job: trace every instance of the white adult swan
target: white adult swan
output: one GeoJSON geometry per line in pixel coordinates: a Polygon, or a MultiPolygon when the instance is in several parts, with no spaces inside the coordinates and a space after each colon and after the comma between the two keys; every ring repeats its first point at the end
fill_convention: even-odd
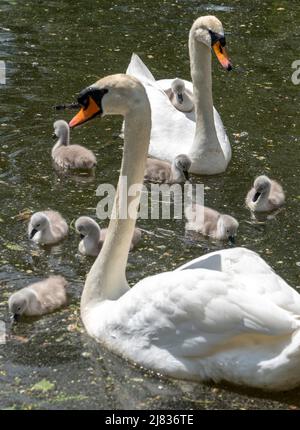
{"type": "Polygon", "coordinates": [[[213,48],[219,60],[225,69],[231,69],[231,65],[226,53],[224,31],[221,23],[215,16],[205,16],[197,19],[192,26],[189,36],[189,47],[192,82],[184,81],[186,89],[193,92],[195,108],[191,113],[179,112],[173,105],[166,94],[170,89],[174,79],[156,81],[149,70],[137,55],[133,54],[126,73],[135,77],[141,81],[145,88],[150,102],[152,114],[152,126],[149,153],[153,157],[171,162],[177,154],[186,154],[192,159],[191,173],[208,175],[221,173],[225,171],[231,158],[231,147],[220,116],[213,106],[211,64],[211,48],[213,48]]]}
{"type": "MultiPolygon", "coordinates": [[[[237,248],[219,251],[201,257],[175,270],[148,277],[140,281],[130,289],[125,274],[129,249],[135,225],[140,196],[126,197],[118,186],[115,203],[123,211],[125,200],[130,216],[111,219],[103,247],[87,277],[81,301],[81,316],[86,329],[89,334],[115,352],[143,366],[172,377],[196,380],[223,380],[271,390],[289,389],[300,383],[300,296],[255,253],[243,248],[237,248]]],[[[100,114],[122,114],[125,118],[124,150],[119,182],[123,187],[122,176],[127,178],[127,190],[134,184],[142,185],[150,136],[151,122],[150,106],[144,87],[134,78],[124,75],[113,75],[102,79],[80,93],[78,101],[84,108],[69,122],[72,128],[100,114]]]]}

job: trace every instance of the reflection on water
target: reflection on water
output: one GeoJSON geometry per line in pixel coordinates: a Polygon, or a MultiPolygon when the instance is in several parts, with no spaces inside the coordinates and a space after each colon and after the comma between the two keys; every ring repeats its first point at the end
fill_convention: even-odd
{"type": "MultiPolygon", "coordinates": [[[[54,172],[50,155],[53,142],[51,138],[54,119],[70,119],[70,113],[54,111],[53,105],[71,102],[80,90],[103,75],[125,71],[132,52],[137,52],[158,79],[175,76],[189,78],[187,38],[192,21],[200,14],[214,13],[223,21],[228,37],[228,48],[235,67],[231,74],[225,74],[213,59],[214,100],[226,127],[233,147],[233,159],[225,175],[193,180],[204,182],[206,204],[237,218],[241,222],[236,243],[259,252],[294,287],[299,286],[299,155],[297,114],[299,109],[299,88],[291,84],[291,65],[297,56],[290,33],[298,37],[299,1],[216,1],[212,4],[186,0],[155,2],[147,0],[129,0],[122,4],[104,0],[68,2],[18,2],[2,0],[0,8],[1,23],[0,32],[1,49],[0,60],[6,61],[8,81],[6,86],[1,86],[0,125],[0,197],[2,202],[0,216],[0,320],[8,321],[7,298],[15,290],[52,273],[59,273],[70,281],[68,308],[40,319],[27,319],[12,328],[8,327],[7,345],[0,345],[0,408],[205,408],[283,408],[299,406],[299,391],[272,396],[230,387],[218,387],[164,379],[139,369],[110,353],[85,335],[79,318],[79,301],[86,273],[94,260],[77,255],[78,238],[73,230],[66,241],[52,249],[40,248],[29,242],[26,235],[26,218],[17,214],[52,208],[60,211],[71,225],[79,215],[94,215],[98,200],[95,193],[99,184],[109,182],[116,184],[122,153],[122,142],[117,136],[121,127],[121,118],[104,118],[72,133],[72,142],[85,145],[95,152],[99,162],[94,178],[76,178],[54,172]],[[287,204],[274,218],[262,222],[252,219],[243,201],[256,175],[265,173],[282,182],[287,195],[287,204]]],[[[141,245],[129,257],[127,276],[131,285],[144,276],[174,268],[186,261],[222,246],[216,242],[185,236],[183,220],[158,221],[141,220],[138,225],[145,230],[141,245]]]]}

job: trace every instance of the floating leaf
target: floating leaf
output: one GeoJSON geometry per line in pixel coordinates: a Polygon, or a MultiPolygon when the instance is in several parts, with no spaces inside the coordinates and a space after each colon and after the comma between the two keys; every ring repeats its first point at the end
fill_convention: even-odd
{"type": "Polygon", "coordinates": [[[55,384],[45,379],[44,379],[40,381],[39,382],[32,386],[31,391],[39,391],[46,392],[51,390],[54,389],[55,385],[55,384]]]}
{"type": "Polygon", "coordinates": [[[14,218],[18,221],[26,221],[31,217],[32,213],[32,211],[30,209],[26,208],[25,209],[17,214],[14,218]]]}
{"type": "Polygon", "coordinates": [[[5,246],[7,249],[15,251],[24,251],[24,248],[17,244],[13,243],[6,243],[5,246]]]}
{"type": "Polygon", "coordinates": [[[11,339],[21,343],[28,343],[29,341],[29,339],[25,337],[15,335],[11,335],[10,338],[11,339]]]}

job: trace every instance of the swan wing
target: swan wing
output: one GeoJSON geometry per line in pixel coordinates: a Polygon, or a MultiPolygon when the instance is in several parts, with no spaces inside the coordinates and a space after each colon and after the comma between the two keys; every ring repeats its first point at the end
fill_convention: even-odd
{"type": "Polygon", "coordinates": [[[152,124],[150,145],[149,150],[149,154],[154,157],[159,159],[166,160],[171,162],[175,156],[181,153],[187,153],[192,143],[195,127],[195,117],[193,113],[183,113],[179,111],[173,106],[165,92],[155,80],[153,76],[147,67],[137,55],[133,54],[126,73],[139,79],[144,86],[150,102],[152,115],[152,124]]]}
{"type": "Polygon", "coordinates": [[[231,158],[232,154],[230,142],[226,132],[226,130],[224,126],[220,116],[217,110],[214,107],[214,120],[216,131],[217,137],[223,152],[225,159],[229,162],[231,158]]]}
{"type": "Polygon", "coordinates": [[[180,271],[190,269],[198,269],[202,268],[217,271],[221,271],[227,273],[231,276],[238,276],[241,283],[241,287],[244,291],[248,290],[265,296],[274,303],[287,310],[296,314],[300,312],[300,295],[292,288],[280,277],[272,269],[259,255],[254,252],[244,248],[236,248],[220,251],[218,251],[199,257],[176,269],[176,271],[180,271]]]}
{"type": "MultiPolygon", "coordinates": [[[[169,272],[143,280],[141,284],[137,284],[119,303],[120,307],[114,310],[119,316],[108,326],[110,335],[118,340],[127,356],[131,352],[126,349],[136,347],[141,351],[162,351],[179,360],[190,358],[195,358],[199,359],[227,349],[234,339],[241,338],[235,346],[243,345],[247,338],[258,336],[280,336],[292,333],[300,324],[292,314],[279,306],[267,297],[245,288],[243,280],[238,277],[232,278],[222,273],[213,272],[206,269],[199,269],[182,272],[169,272]]],[[[260,282],[265,282],[266,278],[262,278],[260,282]]]]}
{"type": "Polygon", "coordinates": [[[146,351],[152,348],[166,351],[174,357],[180,358],[195,357],[200,358],[227,348],[231,341],[242,336],[240,342],[245,343],[248,336],[280,336],[292,333],[299,326],[300,304],[299,297],[294,304],[296,315],[286,308],[284,299],[277,299],[275,291],[281,291],[281,295],[291,296],[291,288],[281,280],[263,260],[249,250],[250,259],[255,255],[261,260],[264,270],[256,276],[252,276],[251,265],[243,267],[243,272],[235,266],[235,261],[229,266],[230,255],[221,271],[204,268],[188,269],[164,273],[144,279],[119,299],[113,314],[109,313],[107,317],[106,333],[119,343],[118,349],[131,356],[131,352],[126,348],[137,349],[137,351],[146,351]]]}
{"type": "MultiPolygon", "coordinates": [[[[220,116],[218,112],[214,106],[213,110],[214,114],[214,120],[217,136],[224,154],[226,160],[231,160],[231,148],[229,140],[227,134],[220,116]]],[[[167,94],[171,89],[171,85],[174,79],[163,79],[156,82],[167,94]]],[[[182,79],[184,83],[187,90],[193,95],[193,86],[192,82],[182,79]]],[[[188,118],[192,121],[196,122],[195,111],[189,112],[188,118]]],[[[193,132],[195,134],[195,124],[193,132]]],[[[192,140],[190,136],[190,145],[192,140]]],[[[192,138],[195,135],[193,134],[192,138]]]]}
{"type": "Polygon", "coordinates": [[[151,118],[152,122],[151,137],[150,141],[149,154],[153,157],[171,162],[178,155],[183,153],[188,154],[191,147],[195,130],[194,114],[181,112],[174,107],[167,96],[165,92],[155,85],[145,85],[145,88],[150,101],[152,116],[151,118]]]}
{"type": "MultiPolygon", "coordinates": [[[[133,54],[126,73],[135,77],[141,81],[145,88],[150,102],[152,114],[152,126],[149,153],[152,157],[171,162],[178,155],[183,153],[188,154],[192,145],[195,133],[195,111],[189,112],[182,112],[176,109],[170,101],[165,91],[171,88],[172,79],[165,79],[156,81],[152,74],[137,54],[133,54]]],[[[214,116],[217,135],[225,157],[229,161],[231,157],[231,150],[228,138],[221,119],[214,107],[214,116]]],[[[184,80],[187,89],[193,94],[193,87],[192,82],[184,80]]]]}
{"type": "Polygon", "coordinates": [[[150,71],[137,54],[133,53],[129,64],[126,71],[126,74],[129,75],[133,76],[140,80],[143,84],[146,81],[151,81],[155,82],[155,78],[154,77],[150,71]]]}

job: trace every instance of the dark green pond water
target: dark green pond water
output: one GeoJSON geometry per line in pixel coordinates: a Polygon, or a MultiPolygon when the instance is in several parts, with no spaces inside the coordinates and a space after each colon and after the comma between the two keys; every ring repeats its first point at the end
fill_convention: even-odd
{"type": "MultiPolygon", "coordinates": [[[[198,408],[202,409],[259,408],[300,408],[300,389],[289,393],[273,395],[225,386],[213,386],[165,379],[139,369],[103,349],[85,334],[79,318],[79,301],[86,274],[93,260],[77,256],[78,238],[72,229],[68,239],[61,245],[46,251],[28,242],[26,234],[27,223],[16,216],[25,210],[38,211],[49,207],[60,211],[70,223],[81,215],[94,215],[98,200],[95,193],[99,183],[116,183],[122,154],[122,142],[117,136],[121,126],[121,118],[105,118],[102,122],[96,121],[72,133],[72,142],[87,145],[98,156],[98,166],[95,178],[90,181],[57,175],[53,169],[50,156],[53,121],[60,118],[69,120],[73,113],[53,111],[52,105],[73,101],[76,94],[99,77],[125,71],[132,52],[139,54],[157,78],[180,77],[189,79],[189,63],[187,45],[188,31],[194,19],[203,14],[215,14],[222,20],[227,36],[227,44],[235,69],[230,75],[222,70],[213,58],[214,103],[221,114],[233,147],[233,159],[225,175],[197,179],[206,185],[206,204],[235,216],[240,222],[237,244],[258,251],[273,268],[294,287],[299,289],[300,257],[299,247],[300,203],[299,178],[299,87],[291,84],[292,62],[300,57],[299,42],[300,1],[207,1],[185,0],[161,1],[145,0],[107,1],[103,0],[55,1],[0,1],[0,59],[7,63],[7,85],[0,85],[0,229],[0,320],[7,320],[7,299],[13,291],[52,273],[63,274],[70,282],[70,305],[62,311],[34,320],[25,320],[14,328],[5,345],[0,345],[0,408],[125,408],[198,408]],[[254,176],[266,173],[282,182],[287,195],[287,202],[283,210],[274,218],[263,224],[253,222],[243,202],[254,176]]],[[[169,269],[221,246],[210,241],[193,242],[184,238],[184,221],[141,221],[138,225],[156,235],[144,235],[142,245],[129,257],[128,278],[131,284],[148,275],[169,269]]]]}

